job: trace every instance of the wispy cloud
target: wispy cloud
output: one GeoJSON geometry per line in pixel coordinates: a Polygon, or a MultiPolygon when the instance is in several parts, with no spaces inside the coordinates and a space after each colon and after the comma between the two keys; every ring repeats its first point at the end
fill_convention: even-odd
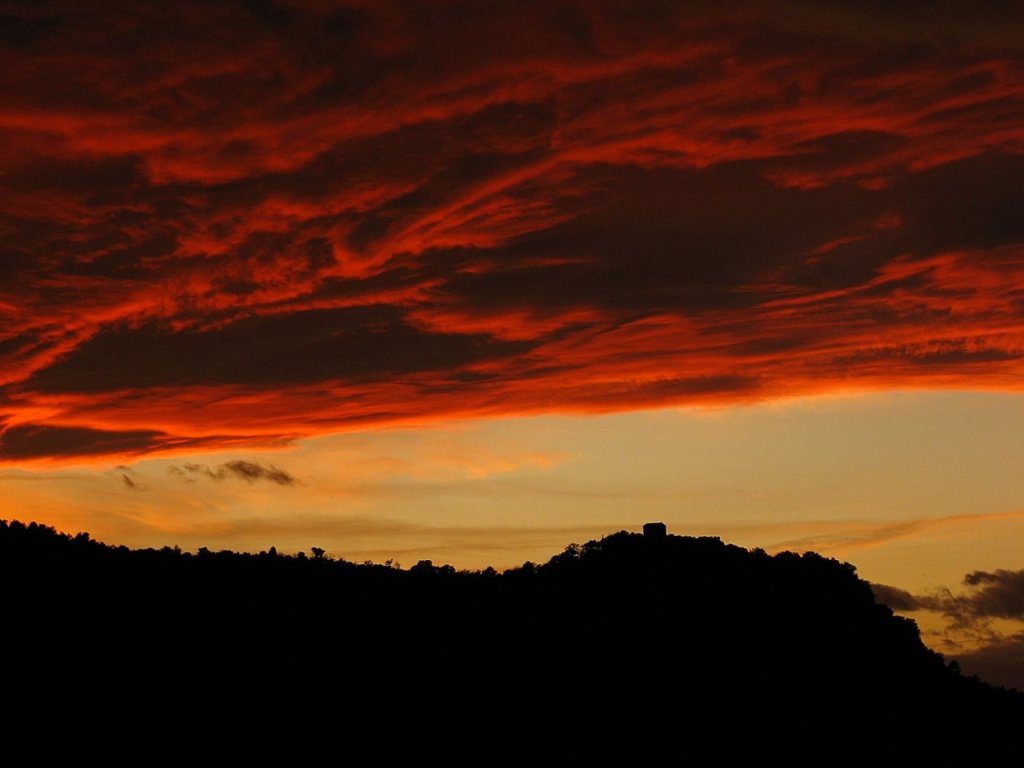
{"type": "Polygon", "coordinates": [[[212,468],[208,465],[197,463],[188,463],[169,466],[169,472],[183,477],[192,476],[199,476],[208,478],[215,481],[221,481],[231,478],[240,479],[250,483],[260,480],[265,480],[278,485],[289,486],[297,484],[297,479],[288,472],[270,464],[264,465],[260,463],[241,460],[235,460],[224,463],[212,468]]]}
{"type": "Polygon", "coordinates": [[[121,481],[124,486],[133,490],[141,490],[145,488],[135,470],[131,467],[124,465],[119,465],[114,469],[119,475],[121,481]]]}
{"type": "Polygon", "coordinates": [[[1024,511],[928,517],[892,522],[879,520],[857,521],[818,521],[759,526],[769,534],[773,528],[784,530],[791,528],[798,530],[813,529],[813,533],[778,540],[767,547],[770,551],[795,550],[799,551],[814,550],[842,553],[878,546],[894,541],[909,538],[927,530],[967,523],[979,523],[1001,520],[1024,519],[1024,511]]]}

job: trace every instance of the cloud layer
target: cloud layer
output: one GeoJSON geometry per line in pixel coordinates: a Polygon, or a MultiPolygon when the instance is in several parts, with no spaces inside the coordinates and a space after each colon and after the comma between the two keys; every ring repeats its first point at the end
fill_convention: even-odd
{"type": "Polygon", "coordinates": [[[920,14],[863,2],[763,4],[503,3],[296,2],[113,5],[96,3],[6,3],[0,60],[5,96],[0,113],[0,226],[5,246],[0,312],[0,460],[27,461],[270,443],[372,423],[549,410],[603,411],[684,402],[724,402],[845,388],[966,386],[1020,390],[1024,352],[1024,74],[1022,14],[1002,6],[969,15],[937,2],[920,14]]]}

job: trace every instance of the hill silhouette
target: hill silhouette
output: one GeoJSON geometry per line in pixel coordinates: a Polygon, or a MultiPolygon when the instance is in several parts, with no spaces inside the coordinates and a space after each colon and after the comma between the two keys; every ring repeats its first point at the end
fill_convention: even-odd
{"type": "Polygon", "coordinates": [[[760,759],[792,765],[856,765],[980,764],[1021,758],[1024,696],[967,678],[921,643],[915,624],[879,604],[853,567],[812,553],[767,555],[706,538],[619,533],[566,550],[545,563],[505,571],[461,572],[424,561],[407,570],[307,556],[109,547],[83,534],[69,537],[43,525],[0,522],[0,567],[4,588],[5,722],[9,740],[51,733],[39,746],[116,755],[130,742],[163,753],[246,756],[286,748],[293,755],[387,764],[436,759],[452,764],[640,764],[748,765],[760,759]]]}

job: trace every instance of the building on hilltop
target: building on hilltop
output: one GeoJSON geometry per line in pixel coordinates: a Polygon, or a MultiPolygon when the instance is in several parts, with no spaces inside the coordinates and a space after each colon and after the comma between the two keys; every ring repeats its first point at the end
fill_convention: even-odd
{"type": "Polygon", "coordinates": [[[643,525],[643,535],[648,538],[664,538],[667,534],[667,527],[665,523],[661,522],[648,522],[643,525]]]}

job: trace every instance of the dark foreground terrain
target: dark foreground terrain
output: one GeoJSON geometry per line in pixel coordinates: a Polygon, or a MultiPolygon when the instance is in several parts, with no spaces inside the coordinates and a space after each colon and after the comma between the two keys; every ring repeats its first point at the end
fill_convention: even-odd
{"type": "Polygon", "coordinates": [[[470,574],[422,563],[408,570],[309,557],[115,548],[38,525],[0,522],[0,571],[3,593],[4,733],[7,744],[30,743],[38,758],[74,751],[149,761],[158,756],[242,758],[286,752],[290,763],[315,757],[336,764],[402,764],[421,761],[491,765],[605,764],[752,765],[956,765],[1021,764],[1024,696],[963,677],[922,644],[915,625],[878,604],[851,566],[817,556],[752,552],[708,538],[648,537],[623,532],[567,550],[544,565],[470,574]]]}

